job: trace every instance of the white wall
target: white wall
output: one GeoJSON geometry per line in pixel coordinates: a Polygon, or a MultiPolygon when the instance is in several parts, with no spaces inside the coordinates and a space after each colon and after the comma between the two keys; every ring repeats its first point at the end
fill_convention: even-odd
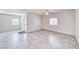
{"type": "Polygon", "coordinates": [[[36,14],[30,13],[28,13],[27,16],[27,31],[30,32],[31,31],[35,31],[41,29],[41,16],[36,14]]]}
{"type": "Polygon", "coordinates": [[[27,31],[27,13],[24,13],[22,16],[22,22],[21,20],[22,26],[22,31],[27,31]]]}
{"type": "Polygon", "coordinates": [[[44,16],[43,19],[43,28],[46,29],[59,32],[66,34],[75,35],[75,22],[74,17],[75,19],[75,14],[74,10],[70,10],[65,12],[60,13],[52,14],[49,16],[44,16]],[[50,26],[49,23],[49,18],[54,16],[58,17],[58,22],[59,20],[58,25],[59,26],[50,26]]]}
{"type": "Polygon", "coordinates": [[[12,15],[6,14],[0,14],[0,32],[5,32],[10,31],[21,30],[21,16],[12,15]],[[12,25],[12,19],[19,19],[19,24],[17,25],[12,25]]]}
{"type": "Polygon", "coordinates": [[[75,23],[76,27],[75,25],[76,31],[75,29],[76,33],[75,32],[76,36],[78,42],[79,44],[79,9],[75,11],[75,21],[76,19],[75,23]]]}

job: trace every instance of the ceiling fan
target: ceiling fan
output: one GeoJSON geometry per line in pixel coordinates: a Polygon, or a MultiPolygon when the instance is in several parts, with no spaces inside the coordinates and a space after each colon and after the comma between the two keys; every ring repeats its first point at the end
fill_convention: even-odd
{"type": "Polygon", "coordinates": [[[40,11],[43,13],[41,14],[45,15],[49,15],[50,14],[49,10],[44,9],[40,11]]]}

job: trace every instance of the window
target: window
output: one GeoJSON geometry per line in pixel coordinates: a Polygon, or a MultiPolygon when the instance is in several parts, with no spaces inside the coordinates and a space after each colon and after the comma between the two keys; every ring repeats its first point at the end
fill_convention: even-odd
{"type": "Polygon", "coordinates": [[[17,19],[12,19],[12,25],[18,25],[19,24],[19,20],[17,19]]]}
{"type": "Polygon", "coordinates": [[[58,18],[57,17],[53,17],[49,19],[51,20],[50,21],[49,25],[58,25],[58,18]]]}

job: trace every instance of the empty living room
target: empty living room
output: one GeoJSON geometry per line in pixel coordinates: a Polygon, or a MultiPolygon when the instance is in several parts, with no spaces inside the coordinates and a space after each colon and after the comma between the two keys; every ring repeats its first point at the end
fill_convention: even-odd
{"type": "Polygon", "coordinates": [[[79,26],[77,25],[79,25],[78,21],[79,23],[79,9],[0,9],[0,49],[78,49],[79,47],[79,26]]]}

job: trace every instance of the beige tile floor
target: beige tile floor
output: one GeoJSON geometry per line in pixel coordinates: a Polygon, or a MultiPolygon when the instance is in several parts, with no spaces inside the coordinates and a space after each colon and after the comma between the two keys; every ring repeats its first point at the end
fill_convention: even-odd
{"type": "Polygon", "coordinates": [[[70,48],[78,48],[78,44],[77,41],[74,36],[63,34],[59,33],[46,30],[41,30],[39,31],[33,32],[28,34],[28,42],[29,44],[28,48],[40,48],[38,49],[43,48],[47,48],[51,49],[50,48],[60,49],[63,48],[61,49],[67,48],[65,49],[70,48]]]}
{"type": "Polygon", "coordinates": [[[78,48],[78,44],[77,41],[74,36],[63,34],[59,33],[46,30],[39,30],[37,31],[28,33],[20,34],[17,32],[12,32],[0,33],[0,48],[3,49],[69,49],[78,48]]]}

